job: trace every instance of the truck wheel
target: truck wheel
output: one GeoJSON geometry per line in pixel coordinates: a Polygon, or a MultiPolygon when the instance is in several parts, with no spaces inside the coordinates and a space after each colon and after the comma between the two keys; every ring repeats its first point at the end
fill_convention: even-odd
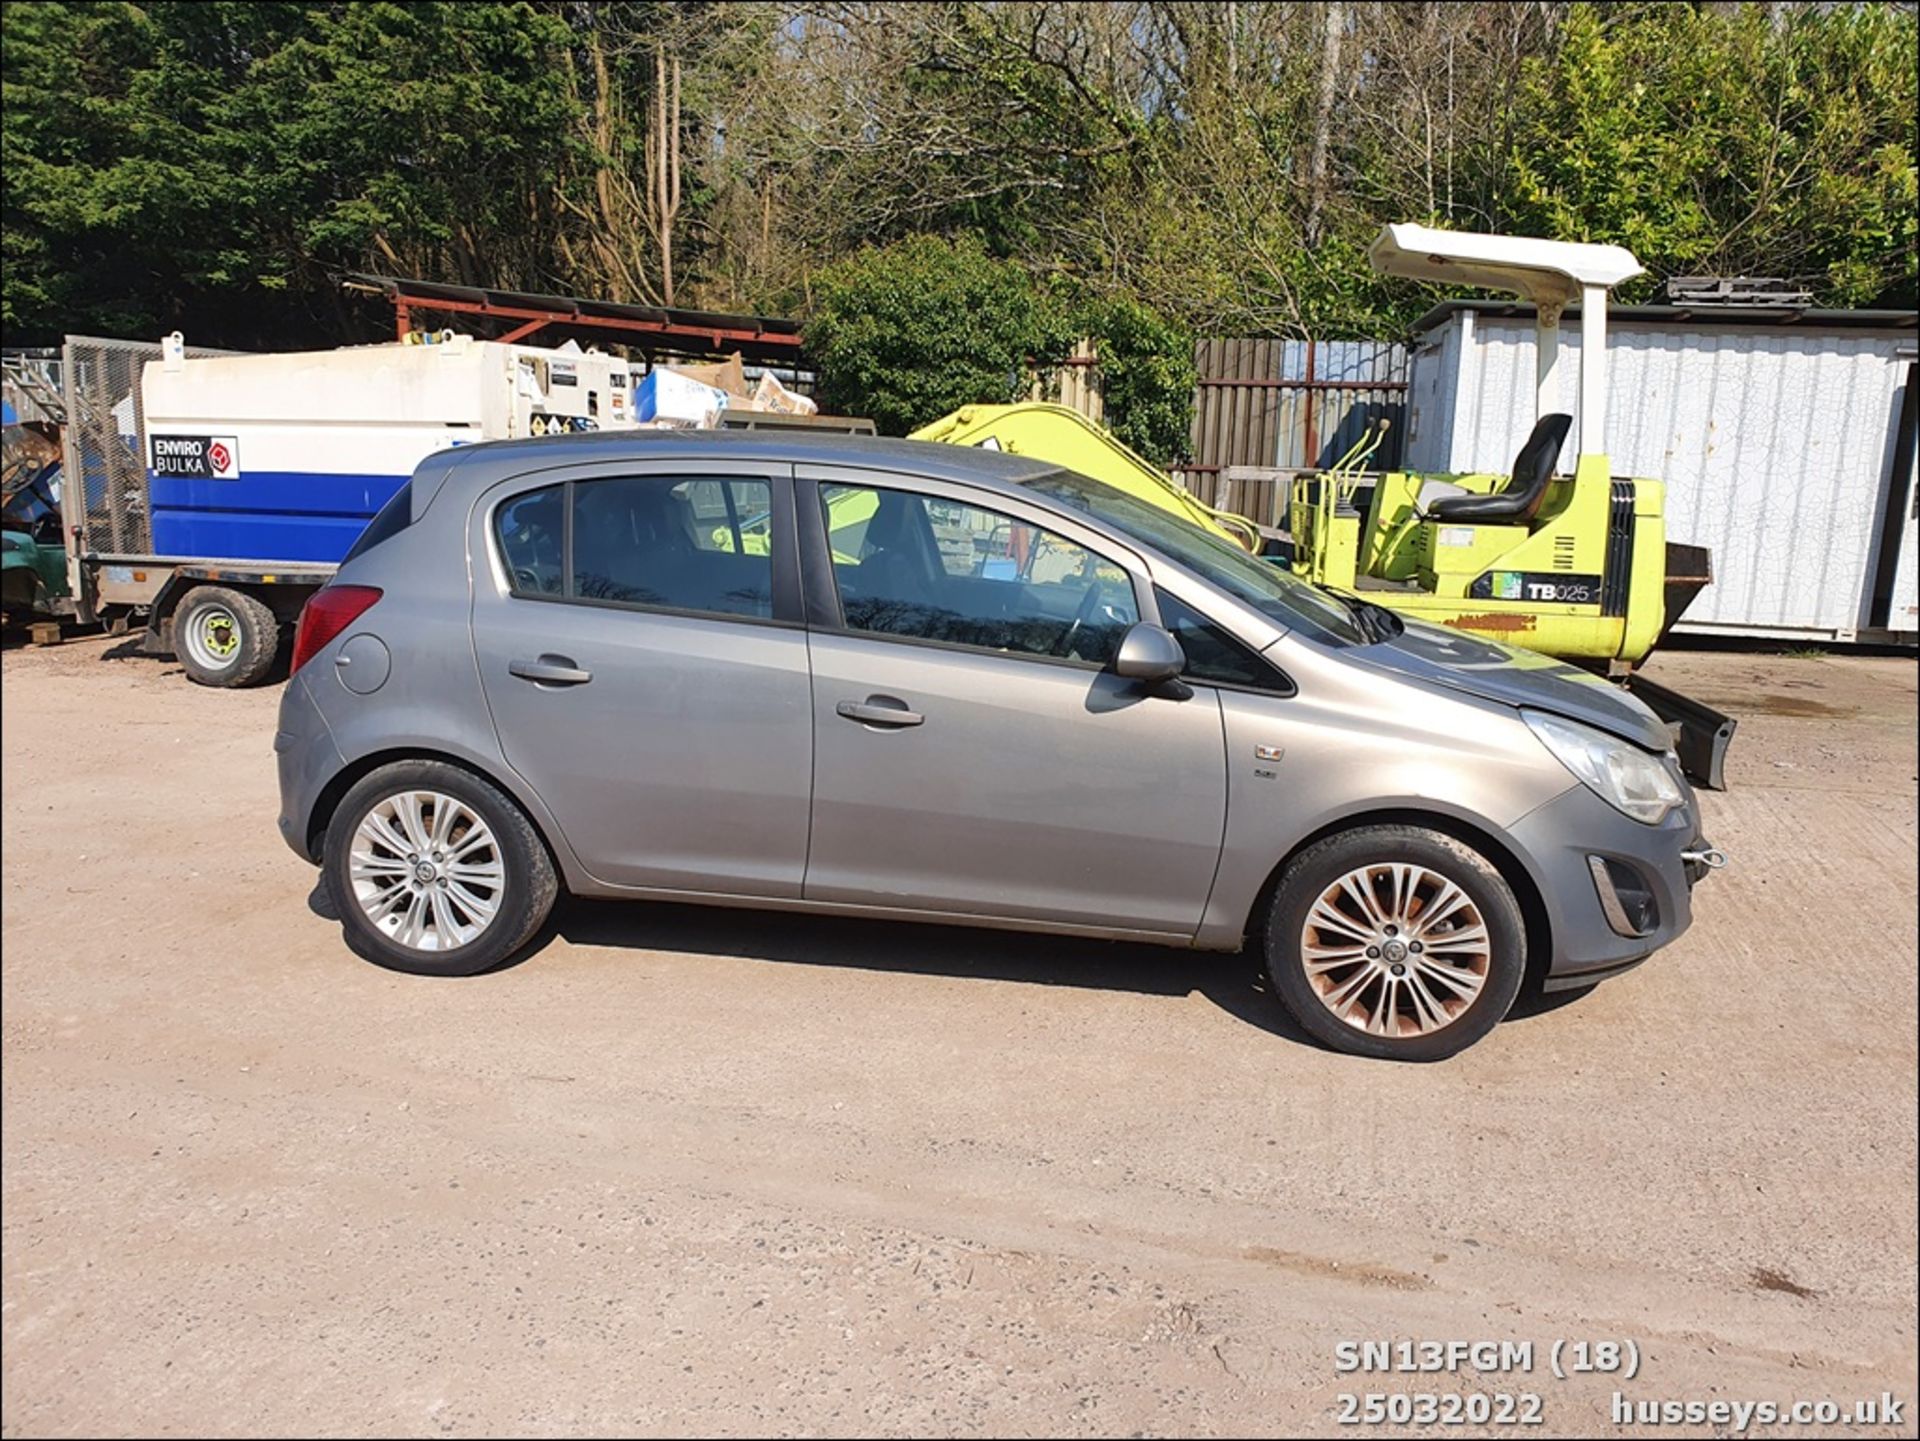
{"type": "Polygon", "coordinates": [[[221,586],[196,587],[182,600],[173,617],[174,650],[191,680],[204,685],[231,689],[257,684],[271,668],[279,650],[280,624],[271,609],[250,595],[221,586]]]}
{"type": "Polygon", "coordinates": [[[1334,1049],[1375,1058],[1426,1062],[1448,1058],[1484,1037],[1512,1007],[1526,970],[1525,926],[1517,901],[1499,872],[1477,851],[1444,833],[1409,825],[1375,825],[1338,834],[1309,847],[1291,865],[1277,890],[1266,927],[1265,950],[1273,986],[1296,1022],[1334,1049]]]}
{"type": "Polygon", "coordinates": [[[559,879],[544,843],[521,808],[489,782],[445,762],[414,760],[388,764],[362,778],[341,801],[330,822],[322,845],[325,880],[350,947],[359,955],[389,969],[429,976],[469,976],[491,969],[519,952],[544,922],[557,898],[559,879]]]}

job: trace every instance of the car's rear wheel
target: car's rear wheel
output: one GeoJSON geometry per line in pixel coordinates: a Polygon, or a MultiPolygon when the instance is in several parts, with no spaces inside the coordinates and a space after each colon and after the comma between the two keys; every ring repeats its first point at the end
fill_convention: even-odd
{"type": "Polygon", "coordinates": [[[348,943],[358,954],[387,968],[423,975],[465,976],[491,969],[517,954],[548,916],[559,887],[551,857],[525,813],[494,785],[457,767],[437,761],[405,761],[384,766],[360,780],[341,801],[328,827],[322,860],[348,943]]]}
{"type": "Polygon", "coordinates": [[[1525,925],[1513,892],[1496,868],[1477,850],[1442,832],[1403,824],[1356,828],[1316,843],[1294,860],[1276,891],[1266,930],[1265,946],[1270,975],[1280,998],[1305,1031],[1338,1050],[1371,1057],[1415,1061],[1443,1060],[1483,1038],[1506,1014],[1518,994],[1526,969],[1525,925]]]}

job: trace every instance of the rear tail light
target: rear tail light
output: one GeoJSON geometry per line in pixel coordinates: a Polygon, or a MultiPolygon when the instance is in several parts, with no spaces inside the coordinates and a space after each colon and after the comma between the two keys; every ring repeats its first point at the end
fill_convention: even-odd
{"type": "Polygon", "coordinates": [[[318,590],[305,604],[298,619],[292,655],[290,673],[297,673],[302,666],[377,602],[383,594],[380,588],[358,585],[327,585],[318,590]]]}

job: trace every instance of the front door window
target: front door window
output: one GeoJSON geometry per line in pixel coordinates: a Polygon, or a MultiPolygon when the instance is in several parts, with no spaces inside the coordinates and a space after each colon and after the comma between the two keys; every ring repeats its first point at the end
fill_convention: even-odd
{"type": "Polygon", "coordinates": [[[1118,565],[1051,531],[1006,514],[937,496],[871,487],[823,483],[820,493],[845,624],[848,629],[996,652],[1048,657],[1102,667],[1112,659],[1123,633],[1139,619],[1130,577],[1118,565]]]}

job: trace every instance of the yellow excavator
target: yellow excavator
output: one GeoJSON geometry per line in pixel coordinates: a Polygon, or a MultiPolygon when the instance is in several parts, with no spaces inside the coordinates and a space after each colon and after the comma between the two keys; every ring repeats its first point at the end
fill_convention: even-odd
{"type": "Polygon", "coordinates": [[[1536,312],[1535,424],[1508,474],[1422,475],[1397,471],[1366,478],[1352,453],[1326,472],[1295,480],[1288,509],[1295,572],[1319,584],[1358,591],[1409,615],[1624,673],[1643,659],[1708,579],[1706,551],[1666,541],[1664,482],[1616,475],[1605,452],[1608,296],[1612,287],[1645,272],[1623,247],[1445,231],[1417,225],[1388,225],[1368,250],[1372,265],[1384,274],[1506,291],[1532,301],[1536,312]],[[1580,327],[1577,422],[1560,404],[1560,320],[1575,305],[1580,327]],[[1571,438],[1571,470],[1559,468],[1571,438]]]}

